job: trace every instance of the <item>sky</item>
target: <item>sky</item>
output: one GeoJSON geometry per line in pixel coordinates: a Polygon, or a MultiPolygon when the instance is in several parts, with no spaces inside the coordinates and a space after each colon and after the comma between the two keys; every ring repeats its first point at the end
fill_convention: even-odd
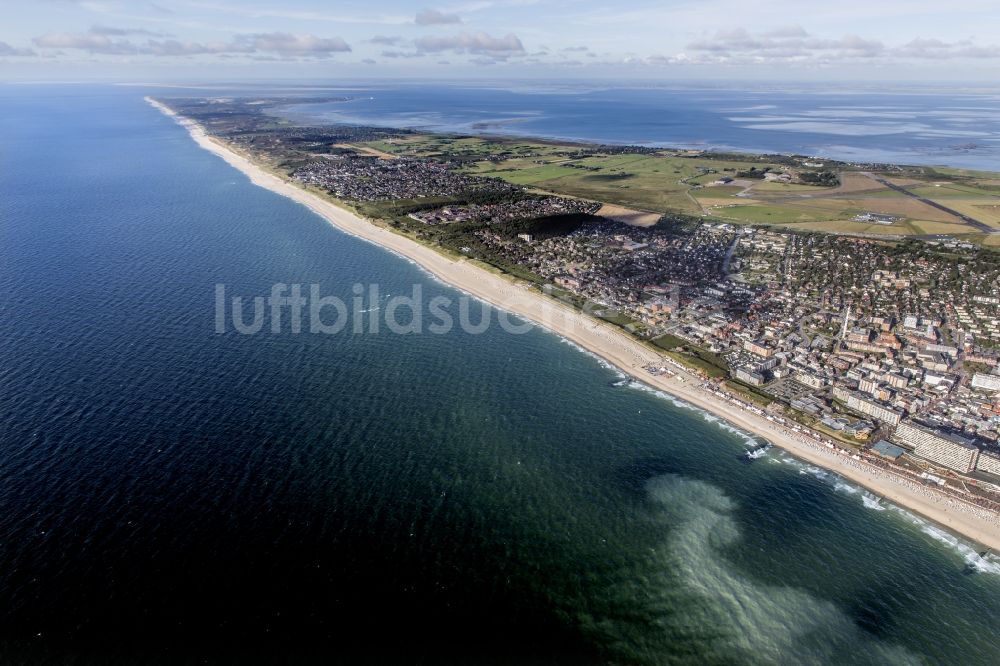
{"type": "Polygon", "coordinates": [[[106,80],[174,81],[297,78],[330,78],[691,79],[830,80],[999,82],[1000,78],[1000,0],[828,0],[820,3],[807,0],[628,0],[617,3],[595,0],[473,0],[439,4],[416,4],[399,1],[235,0],[0,0],[0,80],[106,80]]]}

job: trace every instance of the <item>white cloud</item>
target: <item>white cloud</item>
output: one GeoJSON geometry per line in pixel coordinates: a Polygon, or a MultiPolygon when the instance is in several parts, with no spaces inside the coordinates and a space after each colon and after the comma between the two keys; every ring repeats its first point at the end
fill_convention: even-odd
{"type": "Polygon", "coordinates": [[[715,33],[712,37],[687,45],[690,50],[715,56],[715,61],[807,61],[830,62],[878,58],[887,63],[903,60],[971,58],[975,59],[1000,58],[1000,46],[978,46],[970,40],[947,42],[937,38],[916,38],[900,46],[887,46],[881,41],[850,34],[836,39],[813,37],[799,27],[794,27],[753,34],[743,29],[715,33]]]}
{"type": "Polygon", "coordinates": [[[940,60],[959,58],[983,59],[988,58],[1000,58],[1000,46],[976,46],[969,40],[950,43],[934,38],[915,38],[894,51],[901,56],[912,58],[940,60]]]}
{"type": "Polygon", "coordinates": [[[863,38],[856,35],[848,35],[835,39],[815,38],[797,25],[759,33],[752,33],[742,28],[726,31],[718,31],[710,37],[687,44],[687,50],[709,55],[702,60],[720,62],[730,61],[747,62],[828,59],[838,60],[875,57],[885,53],[886,47],[882,42],[863,38]]]}
{"type": "Polygon", "coordinates": [[[684,52],[628,57],[625,63],[653,66],[684,65],[756,65],[781,64],[826,66],[854,62],[877,61],[880,66],[923,60],[970,59],[1000,59],[1000,46],[979,46],[968,40],[948,42],[935,38],[916,38],[900,46],[886,45],[883,41],[850,34],[837,38],[815,37],[799,26],[788,26],[754,33],[743,28],[715,32],[688,44],[684,52]]]}
{"type": "Polygon", "coordinates": [[[142,52],[149,55],[158,56],[187,56],[207,54],[221,54],[233,51],[226,43],[210,43],[206,44],[187,40],[151,40],[143,47],[142,52]]]}
{"type": "Polygon", "coordinates": [[[397,59],[416,58],[423,57],[424,53],[387,50],[381,52],[380,56],[387,58],[397,59]]]}
{"type": "Polygon", "coordinates": [[[351,52],[351,47],[341,37],[322,38],[309,34],[296,34],[280,32],[272,32],[238,36],[234,43],[246,45],[254,52],[270,52],[287,55],[327,55],[337,52],[351,52]]]}
{"type": "Polygon", "coordinates": [[[491,36],[484,32],[480,32],[475,34],[465,33],[453,36],[435,37],[423,37],[415,40],[416,47],[423,52],[442,52],[447,51],[504,57],[524,53],[524,48],[519,38],[512,33],[499,38],[491,36]]]}
{"type": "Polygon", "coordinates": [[[387,46],[390,46],[398,44],[404,40],[401,36],[391,36],[377,35],[367,40],[369,43],[387,46]]]}
{"type": "MultiPolygon", "coordinates": [[[[150,39],[143,43],[137,44],[125,39],[111,39],[107,29],[99,30],[95,28],[85,33],[50,33],[37,37],[33,40],[36,46],[47,49],[73,49],[85,51],[92,54],[117,55],[186,56],[210,54],[225,55],[254,54],[269,54],[285,57],[298,57],[305,56],[322,57],[352,50],[346,41],[339,37],[324,38],[309,34],[300,34],[281,32],[242,34],[227,42],[205,42],[171,39],[150,39]]],[[[113,35],[124,34],[117,29],[109,33],[113,35]]],[[[131,31],[125,34],[148,34],[144,32],[131,31]]]]}
{"type": "Polygon", "coordinates": [[[169,36],[164,33],[138,28],[125,28],[103,25],[95,25],[90,28],[89,32],[93,34],[109,36],[125,36],[134,35],[141,36],[162,37],[169,36]]]}
{"type": "Polygon", "coordinates": [[[90,32],[84,33],[51,32],[34,38],[33,43],[39,48],[72,49],[82,50],[94,54],[108,54],[113,55],[134,54],[138,51],[135,45],[125,39],[113,40],[109,36],[90,32]]]}
{"type": "Polygon", "coordinates": [[[437,10],[430,9],[421,11],[415,15],[414,23],[421,26],[440,25],[458,24],[462,23],[462,19],[456,14],[443,13],[437,10]]]}

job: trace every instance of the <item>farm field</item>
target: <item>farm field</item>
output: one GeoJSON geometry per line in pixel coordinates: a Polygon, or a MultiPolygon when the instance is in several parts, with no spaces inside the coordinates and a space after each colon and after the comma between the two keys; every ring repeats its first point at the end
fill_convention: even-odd
{"type": "Polygon", "coordinates": [[[596,215],[609,219],[618,221],[631,226],[644,227],[648,227],[657,224],[661,217],[659,213],[652,213],[637,211],[612,204],[605,204],[597,211],[596,215]]]}
{"type": "Polygon", "coordinates": [[[952,169],[914,167],[895,170],[891,175],[870,174],[848,165],[832,164],[840,183],[833,187],[796,182],[800,173],[811,170],[789,158],[700,154],[662,150],[639,152],[618,151],[610,147],[555,143],[535,140],[415,134],[366,144],[361,148],[399,156],[446,158],[467,174],[499,178],[538,191],[591,200],[614,206],[609,211],[628,209],[620,216],[647,224],[667,213],[701,216],[738,224],[773,225],[833,233],[894,236],[944,234],[993,239],[955,215],[918,199],[923,198],[970,217],[1000,231],[1000,174],[952,169]],[[788,174],[792,182],[762,179],[763,171],[788,174]],[[860,219],[864,215],[891,216],[886,225],[860,219]],[[875,179],[880,177],[904,191],[895,190],[875,179]],[[732,182],[715,184],[725,178],[732,182]]]}

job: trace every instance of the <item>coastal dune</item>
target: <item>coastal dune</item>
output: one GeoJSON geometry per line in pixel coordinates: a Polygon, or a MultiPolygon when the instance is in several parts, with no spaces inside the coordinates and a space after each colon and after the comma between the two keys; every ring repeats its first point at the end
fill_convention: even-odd
{"type": "Polygon", "coordinates": [[[802,460],[830,470],[909,510],[990,548],[1000,550],[1000,523],[994,514],[828,448],[759,415],[731,404],[701,386],[702,380],[678,368],[672,368],[672,374],[650,374],[645,368],[666,364],[661,355],[614,326],[597,320],[536,291],[479,267],[466,260],[449,258],[428,247],[378,226],[265,170],[208,135],[197,123],[179,116],[163,104],[147,97],[147,102],[185,127],[198,145],[218,156],[248,176],[253,183],[287,197],[307,207],[341,230],[390,250],[416,263],[444,282],[495,306],[536,323],[592,352],[641,382],[719,417],[742,430],[764,438],[802,460]]]}

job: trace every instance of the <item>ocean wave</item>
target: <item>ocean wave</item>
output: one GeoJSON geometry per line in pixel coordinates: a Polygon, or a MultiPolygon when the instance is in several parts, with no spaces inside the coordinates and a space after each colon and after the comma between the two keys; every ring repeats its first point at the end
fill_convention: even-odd
{"type": "Polygon", "coordinates": [[[800,461],[784,453],[779,457],[782,462],[798,468],[800,474],[810,475],[822,481],[831,483],[832,488],[836,491],[852,495],[859,495],[864,508],[876,511],[888,511],[916,527],[922,532],[947,547],[963,559],[968,566],[978,572],[994,574],[1000,574],[1000,556],[991,553],[982,558],[971,542],[959,537],[907,510],[874,494],[834,473],[800,461]]]}
{"type": "Polygon", "coordinates": [[[555,335],[560,342],[572,347],[579,352],[593,359],[601,366],[614,372],[620,380],[626,380],[630,377],[616,366],[597,354],[560,334],[545,328],[546,331],[555,335]]]}
{"type": "Polygon", "coordinates": [[[862,502],[865,508],[877,511],[885,511],[886,507],[881,502],[880,498],[865,491],[862,495],[862,502]]]}
{"type": "MultiPolygon", "coordinates": [[[[822,481],[839,480],[845,488],[849,485],[843,478],[827,470],[802,461],[788,454],[783,452],[779,458],[782,463],[787,464],[797,469],[799,474],[812,476],[822,481]]],[[[833,488],[837,489],[835,483],[833,488]]]]}
{"type": "Polygon", "coordinates": [[[757,448],[762,442],[753,435],[734,426],[727,421],[708,411],[661,390],[652,387],[635,379],[629,386],[632,388],[650,393],[659,398],[667,401],[676,407],[692,411],[699,415],[703,420],[743,439],[743,444],[748,448],[757,448]]]}
{"type": "Polygon", "coordinates": [[[947,547],[961,556],[969,568],[980,573],[1000,574],[1000,558],[991,553],[987,553],[983,557],[971,544],[939,527],[928,522],[918,519],[920,523],[920,531],[947,547]]]}
{"type": "Polygon", "coordinates": [[[833,481],[834,489],[837,491],[853,495],[862,494],[862,499],[865,500],[863,489],[853,484],[848,483],[839,478],[838,478],[833,481]]]}
{"type": "Polygon", "coordinates": [[[983,558],[973,545],[964,539],[953,534],[941,527],[892,503],[886,503],[882,506],[917,528],[924,534],[946,547],[964,560],[966,564],[975,570],[984,573],[1000,574],[1000,557],[994,554],[988,554],[983,558]]]}

